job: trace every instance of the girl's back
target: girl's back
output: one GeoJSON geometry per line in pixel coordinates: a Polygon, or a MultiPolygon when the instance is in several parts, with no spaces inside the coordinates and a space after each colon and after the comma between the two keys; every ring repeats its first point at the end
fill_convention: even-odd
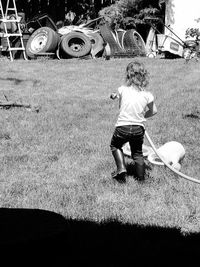
{"type": "Polygon", "coordinates": [[[154,100],[153,96],[150,92],[144,91],[140,91],[136,88],[133,86],[122,86],[117,90],[119,91],[120,101],[120,110],[116,126],[125,125],[142,125],[143,127],[143,123],[147,120],[144,117],[144,116],[148,103],[152,102],[154,100]]]}

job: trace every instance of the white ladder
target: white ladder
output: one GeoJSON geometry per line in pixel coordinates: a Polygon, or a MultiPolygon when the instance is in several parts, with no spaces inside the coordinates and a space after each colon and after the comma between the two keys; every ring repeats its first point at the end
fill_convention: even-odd
{"type": "MultiPolygon", "coordinates": [[[[4,14],[3,8],[2,1],[0,0],[0,9],[1,17],[0,21],[2,21],[4,26],[5,32],[3,35],[7,40],[8,49],[10,56],[10,60],[13,61],[14,59],[12,51],[22,51],[24,59],[27,60],[25,49],[23,41],[23,38],[20,25],[20,18],[18,15],[17,9],[16,5],[15,0],[9,1],[11,0],[7,0],[6,9],[4,14]],[[7,27],[7,23],[9,22],[13,23],[12,22],[16,23],[17,27],[17,31],[13,33],[9,33],[7,27]],[[19,37],[20,42],[19,47],[12,47],[10,37],[19,37]],[[14,13],[15,17],[15,19],[9,19],[9,14],[7,14],[11,12],[14,13]]],[[[6,0],[2,0],[4,1],[6,0]]]]}

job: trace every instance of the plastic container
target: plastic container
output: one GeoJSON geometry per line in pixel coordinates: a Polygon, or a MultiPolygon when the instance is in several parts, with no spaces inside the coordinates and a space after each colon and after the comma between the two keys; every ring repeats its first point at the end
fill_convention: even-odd
{"type": "MultiPolygon", "coordinates": [[[[178,142],[174,141],[172,141],[166,143],[159,148],[157,150],[158,154],[169,164],[171,165],[178,170],[180,170],[181,166],[180,164],[183,159],[185,155],[185,150],[183,146],[183,145],[178,142]]],[[[153,152],[149,154],[147,158],[152,164],[159,165],[164,165],[164,164],[157,154],[153,151],[153,152]]]]}

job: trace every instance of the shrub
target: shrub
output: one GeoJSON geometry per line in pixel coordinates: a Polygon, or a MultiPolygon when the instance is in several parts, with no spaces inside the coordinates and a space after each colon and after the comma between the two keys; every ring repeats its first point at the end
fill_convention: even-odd
{"type": "Polygon", "coordinates": [[[99,13],[99,15],[104,17],[105,21],[112,27],[110,28],[120,28],[120,27],[125,29],[132,28],[137,28],[138,25],[147,23],[146,20],[150,18],[152,18],[159,17],[160,13],[159,5],[158,1],[152,0],[147,1],[141,0],[119,0],[110,6],[103,8],[99,13]]]}

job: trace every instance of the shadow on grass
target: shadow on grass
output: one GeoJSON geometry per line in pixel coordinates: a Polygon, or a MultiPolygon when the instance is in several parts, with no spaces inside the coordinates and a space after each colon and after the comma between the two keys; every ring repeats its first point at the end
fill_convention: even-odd
{"type": "Polygon", "coordinates": [[[15,85],[18,85],[24,82],[29,82],[29,81],[33,82],[33,84],[34,86],[40,83],[40,81],[38,80],[32,80],[34,79],[26,80],[27,79],[23,80],[25,79],[11,78],[12,77],[4,78],[0,77],[0,80],[2,80],[14,82],[15,85]]]}
{"type": "Polygon", "coordinates": [[[99,224],[87,221],[69,220],[53,212],[42,210],[16,209],[12,209],[0,208],[0,252],[2,261],[6,259],[6,267],[11,263],[29,266],[31,264],[50,264],[57,266],[142,266],[178,266],[183,263],[189,263],[189,266],[196,266],[195,262],[199,260],[200,238],[200,234],[194,234],[183,236],[178,229],[171,229],[156,227],[141,227],[137,225],[120,224],[112,221],[99,224]]]}

